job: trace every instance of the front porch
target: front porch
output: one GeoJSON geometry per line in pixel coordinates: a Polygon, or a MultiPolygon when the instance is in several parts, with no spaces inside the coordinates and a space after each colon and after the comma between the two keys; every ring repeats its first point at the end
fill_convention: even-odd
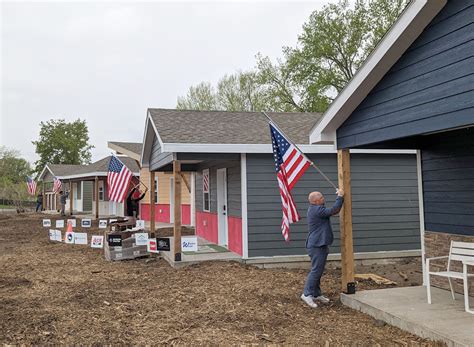
{"type": "MultiPolygon", "coordinates": [[[[452,300],[450,292],[445,290],[432,287],[432,304],[427,304],[426,287],[422,286],[410,287],[361,291],[353,295],[341,294],[341,300],[344,305],[360,311],[389,324],[422,337],[444,342],[449,346],[474,346],[474,315],[465,312],[464,305],[464,299],[462,295],[456,294],[456,301],[452,300]]],[[[470,296],[470,305],[474,306],[474,298],[470,296]]]]}

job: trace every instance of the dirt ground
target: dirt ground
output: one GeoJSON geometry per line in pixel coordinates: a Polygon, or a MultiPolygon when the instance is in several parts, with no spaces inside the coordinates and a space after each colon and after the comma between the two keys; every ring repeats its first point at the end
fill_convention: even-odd
{"type": "MultiPolygon", "coordinates": [[[[41,215],[0,215],[0,344],[7,344],[200,344],[345,345],[372,345],[431,346],[435,344],[374,320],[370,317],[342,306],[338,298],[340,272],[329,269],[323,278],[323,289],[332,300],[331,304],[314,309],[305,306],[299,298],[307,271],[282,269],[276,270],[260,269],[235,263],[206,263],[178,270],[170,268],[164,260],[137,260],[111,263],[104,260],[102,251],[83,246],[48,242],[48,229],[41,227],[41,215]]],[[[420,263],[408,262],[400,265],[374,266],[357,269],[358,273],[374,272],[396,281],[401,285],[415,285],[421,282],[420,263]],[[408,276],[406,281],[400,276],[399,271],[408,276]]],[[[358,290],[385,286],[364,282],[358,282],[358,290]]],[[[98,230],[92,227],[90,234],[98,230]]]]}

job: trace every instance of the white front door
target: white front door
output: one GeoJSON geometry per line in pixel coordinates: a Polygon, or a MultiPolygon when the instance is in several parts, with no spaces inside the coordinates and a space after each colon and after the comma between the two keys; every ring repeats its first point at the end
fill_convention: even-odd
{"type": "Polygon", "coordinates": [[[174,223],[174,184],[174,178],[172,177],[170,177],[170,198],[170,223],[174,223]]]}
{"type": "Polygon", "coordinates": [[[217,170],[217,203],[218,225],[218,244],[224,246],[228,246],[228,237],[227,200],[227,177],[226,168],[217,170]]]}

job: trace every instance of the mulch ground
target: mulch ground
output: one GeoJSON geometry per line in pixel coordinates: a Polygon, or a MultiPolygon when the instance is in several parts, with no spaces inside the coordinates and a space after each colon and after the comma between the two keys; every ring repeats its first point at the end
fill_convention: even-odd
{"type": "MultiPolygon", "coordinates": [[[[160,259],[149,260],[145,259],[111,263],[104,260],[102,251],[83,246],[49,242],[47,238],[48,229],[41,227],[41,215],[0,215],[0,344],[206,344],[360,345],[388,345],[431,346],[435,344],[376,321],[368,316],[345,307],[338,300],[340,274],[338,270],[328,270],[323,279],[323,289],[332,300],[331,304],[314,309],[305,306],[299,298],[307,271],[282,269],[275,270],[261,269],[230,262],[211,262],[176,270],[160,259]]],[[[422,278],[417,269],[420,263],[407,263],[401,265],[375,266],[360,269],[356,272],[374,272],[394,279],[402,285],[417,285],[422,278]],[[397,273],[402,270],[409,277],[405,280],[397,273]]],[[[385,287],[367,282],[359,282],[358,289],[365,289],[385,287]]],[[[98,232],[93,227],[88,233],[98,232]]]]}

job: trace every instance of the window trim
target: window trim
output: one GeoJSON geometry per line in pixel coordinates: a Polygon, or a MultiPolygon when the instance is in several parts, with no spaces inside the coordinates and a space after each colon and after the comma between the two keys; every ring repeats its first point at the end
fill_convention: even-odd
{"type": "Polygon", "coordinates": [[[210,212],[211,208],[211,189],[210,172],[209,168],[207,169],[202,170],[202,182],[203,202],[203,211],[206,212],[210,212]],[[206,193],[204,190],[204,177],[207,173],[208,181],[208,190],[206,193]],[[208,194],[208,208],[206,211],[206,195],[204,194],[208,194]]]}

